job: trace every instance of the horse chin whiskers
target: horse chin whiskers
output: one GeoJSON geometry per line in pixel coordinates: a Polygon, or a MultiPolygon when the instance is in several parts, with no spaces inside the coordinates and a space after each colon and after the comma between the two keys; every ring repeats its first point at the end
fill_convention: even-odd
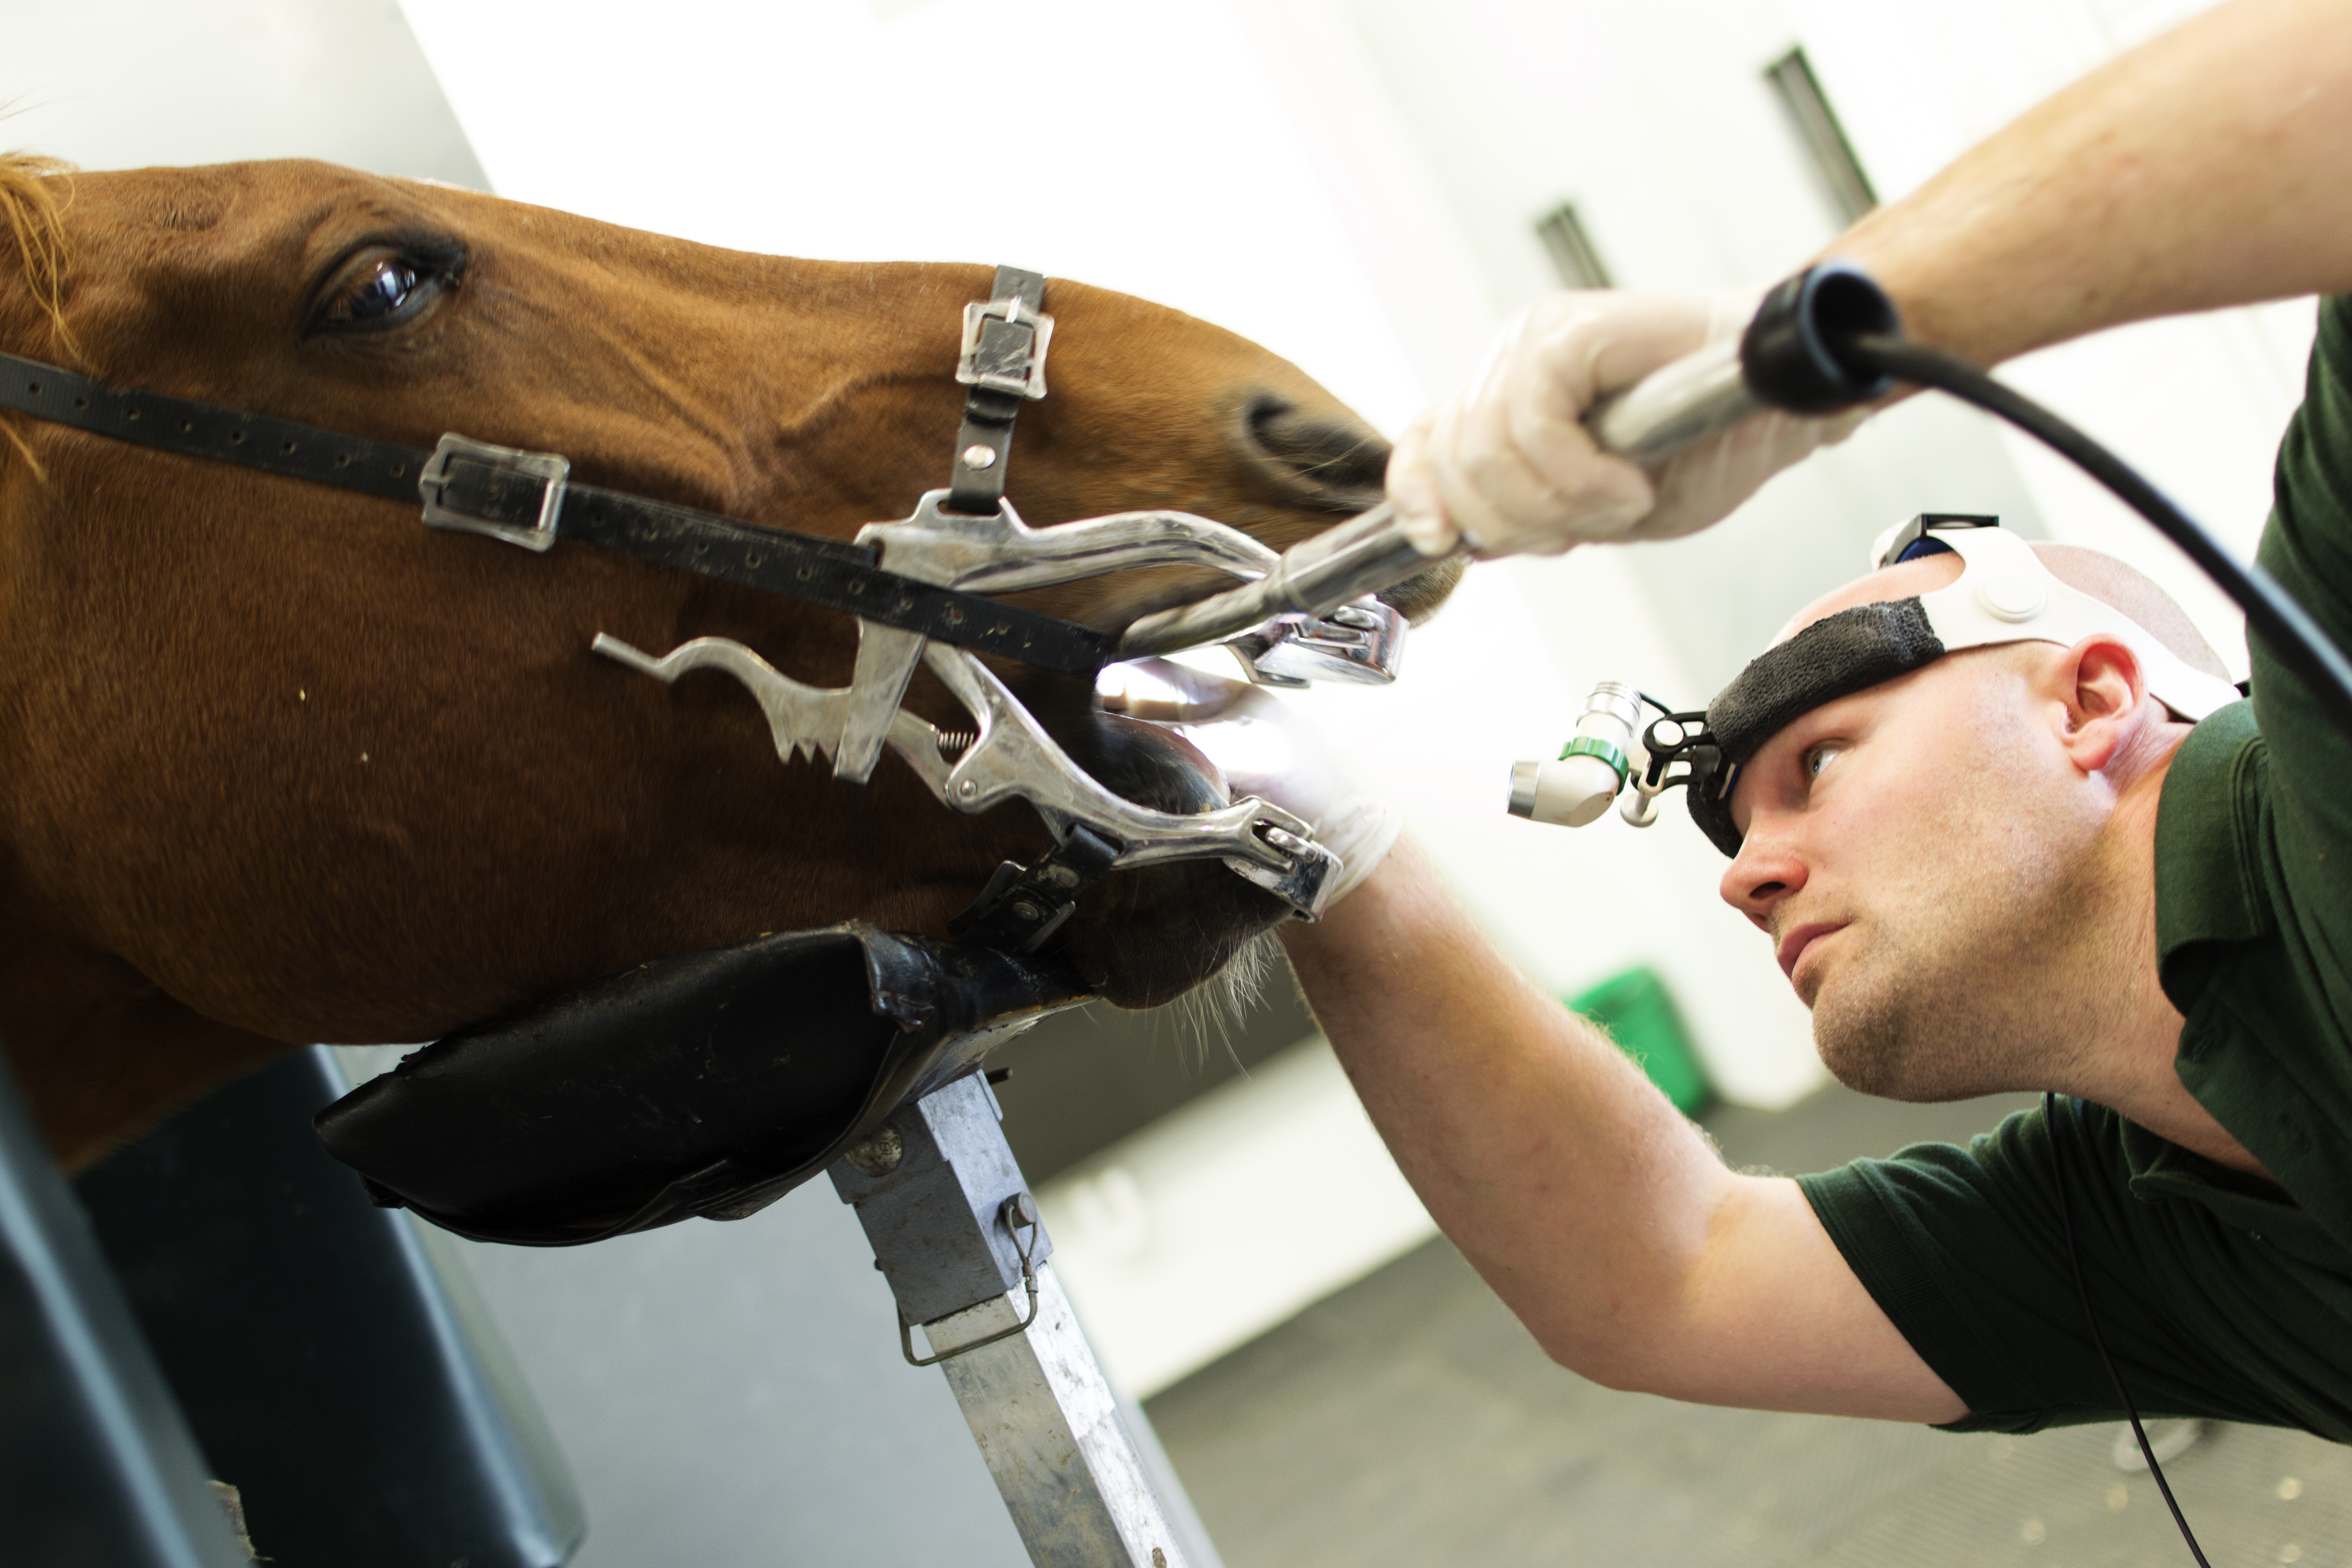
{"type": "Polygon", "coordinates": [[[1271,927],[1245,939],[1221,969],[1169,1005],[1164,1015],[1172,1019],[1178,1046],[1191,1069],[1198,1071],[1207,1063],[1213,1034],[1215,1046],[1240,1065],[1233,1042],[1235,1032],[1262,996],[1267,980],[1278,962],[1279,936],[1271,927]]]}

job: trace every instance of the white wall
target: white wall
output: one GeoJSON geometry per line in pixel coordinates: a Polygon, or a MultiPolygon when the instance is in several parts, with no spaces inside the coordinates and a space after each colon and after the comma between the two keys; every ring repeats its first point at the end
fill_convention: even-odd
{"type": "Polygon", "coordinates": [[[1144,295],[1231,326],[1300,363],[1376,422],[1401,422],[1429,395],[1412,372],[1324,190],[1289,137],[1265,133],[1281,113],[1224,5],[962,0],[870,6],[853,0],[674,0],[655,9],[628,0],[408,0],[407,12],[501,194],[725,246],[823,258],[960,259],[1015,264],[1144,295]]]}
{"type": "MultiPolygon", "coordinates": [[[[1791,45],[1805,46],[1883,199],[1893,200],[2050,91],[2200,8],[2199,0],[1684,0],[1636,7],[1601,0],[1258,0],[1254,14],[1294,18],[1286,32],[1257,25],[1269,69],[1304,120],[1351,98],[1349,138],[1306,139],[1334,189],[1386,180],[1412,224],[1434,208],[1451,219],[1452,244],[1408,235],[1414,271],[1390,300],[1475,295],[1497,317],[1555,283],[1531,226],[1559,200],[1573,198],[1618,281],[1637,288],[1714,289],[1753,285],[1786,272],[1833,239],[1838,222],[1760,73],[1791,45]],[[1412,154],[1367,171],[1395,144],[1412,154]]],[[[1726,526],[1688,542],[1497,569],[1552,657],[1530,663],[1495,584],[1475,584],[1478,612],[1443,616],[1417,651],[1417,679],[1435,661],[1505,678],[1451,704],[1405,691],[1363,720],[1362,752],[1381,758],[1474,905],[1523,963],[1564,986],[1639,956],[1673,974],[1716,1075],[1736,1097],[1774,1102],[1818,1080],[1802,1027],[1754,939],[1709,905],[1717,859],[1692,848],[1675,806],[1652,845],[1633,848],[1612,824],[1577,841],[1493,819],[1477,795],[1493,740],[1509,734],[1526,755],[1558,730],[1561,705],[1601,677],[1630,672],[1696,704],[1730,676],[1798,604],[1861,570],[1864,543],[1884,525],[1922,510],[1992,510],[2028,533],[2114,549],[2158,575],[2242,670],[2240,617],[2187,562],[2118,503],[2032,443],[1952,403],[1918,398],[1772,484],[1726,526]],[[1416,750],[1397,730],[1423,701],[1440,744],[1416,750]]],[[[2299,395],[2313,310],[2303,301],[2138,326],[2032,356],[2008,374],[2114,445],[2241,552],[2249,553],[2264,515],[2274,445],[2299,395]]]]}
{"type": "MultiPolygon", "coordinates": [[[[2068,81],[2205,7],[2210,0],[1916,0],[1896,6],[1857,0],[1788,0],[1788,6],[1885,201],[1898,199],[1955,157],[2068,81]]],[[[2240,554],[2250,557],[2269,507],[2271,464],[2281,432],[2298,400],[2315,322],[2312,301],[2304,300],[2136,325],[2026,357],[2003,372],[2028,394],[2065,413],[2144,472],[2240,554]]],[[[2192,614],[2237,672],[2245,670],[2242,616],[2186,558],[2079,473],[2023,437],[2003,428],[2000,434],[2055,537],[2122,553],[2158,577],[2192,614]]]]}
{"type": "Polygon", "coordinates": [[[47,153],[91,169],[295,157],[316,157],[387,174],[424,176],[483,189],[482,169],[449,111],[395,0],[205,0],[201,5],[150,0],[0,0],[0,146],[47,153]]]}

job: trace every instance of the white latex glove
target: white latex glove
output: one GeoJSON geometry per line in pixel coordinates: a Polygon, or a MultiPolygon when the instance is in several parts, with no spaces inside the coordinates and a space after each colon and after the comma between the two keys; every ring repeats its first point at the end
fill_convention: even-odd
{"type": "Polygon", "coordinates": [[[1580,421],[1592,405],[1698,347],[1744,332],[1762,294],[1656,295],[1609,289],[1551,293],[1508,322],[1469,384],[1417,419],[1398,442],[1387,469],[1387,488],[1408,536],[1423,553],[1440,556],[1465,538],[1480,556],[1558,553],[1581,542],[1678,537],[1724,518],[1773,474],[1853,432],[1866,410],[1818,420],[1769,410],[1681,451],[1650,472],[1599,448],[1580,421]]]}
{"type": "Polygon", "coordinates": [[[1327,910],[1363,881],[1392,847],[1403,826],[1401,813],[1331,761],[1328,745],[1305,721],[1260,687],[1222,679],[1162,660],[1113,667],[1128,684],[1100,693],[1107,710],[1171,725],[1220,767],[1233,797],[1256,796],[1301,818],[1313,827],[1318,841],[1340,858],[1342,869],[1327,900],[1327,910]]]}

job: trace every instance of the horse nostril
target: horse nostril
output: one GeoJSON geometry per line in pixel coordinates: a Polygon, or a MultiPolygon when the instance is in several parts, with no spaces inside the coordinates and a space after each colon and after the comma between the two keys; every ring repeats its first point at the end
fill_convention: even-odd
{"type": "Polygon", "coordinates": [[[1355,511],[1373,503],[1381,489],[1390,449],[1387,442],[1367,426],[1342,413],[1304,410],[1277,395],[1262,393],[1249,400],[1243,412],[1241,443],[1253,463],[1312,500],[1339,510],[1355,511]]]}

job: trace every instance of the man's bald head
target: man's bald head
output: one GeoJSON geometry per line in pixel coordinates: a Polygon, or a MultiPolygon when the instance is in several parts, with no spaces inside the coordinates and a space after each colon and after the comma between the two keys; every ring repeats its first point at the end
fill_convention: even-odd
{"type": "MultiPolygon", "coordinates": [[[[2062,582],[2118,610],[2194,669],[2224,680],[2230,679],[2227,668],[2178,603],[2150,577],[2116,557],[2085,547],[2038,542],[2031,545],[2042,565],[2062,582]]],[[[1862,604],[1896,600],[1925,595],[1948,584],[1960,575],[1964,565],[1958,552],[1941,552],[1887,567],[1845,584],[1797,613],[1773,638],[1776,647],[1826,616],[1862,604]]]]}

